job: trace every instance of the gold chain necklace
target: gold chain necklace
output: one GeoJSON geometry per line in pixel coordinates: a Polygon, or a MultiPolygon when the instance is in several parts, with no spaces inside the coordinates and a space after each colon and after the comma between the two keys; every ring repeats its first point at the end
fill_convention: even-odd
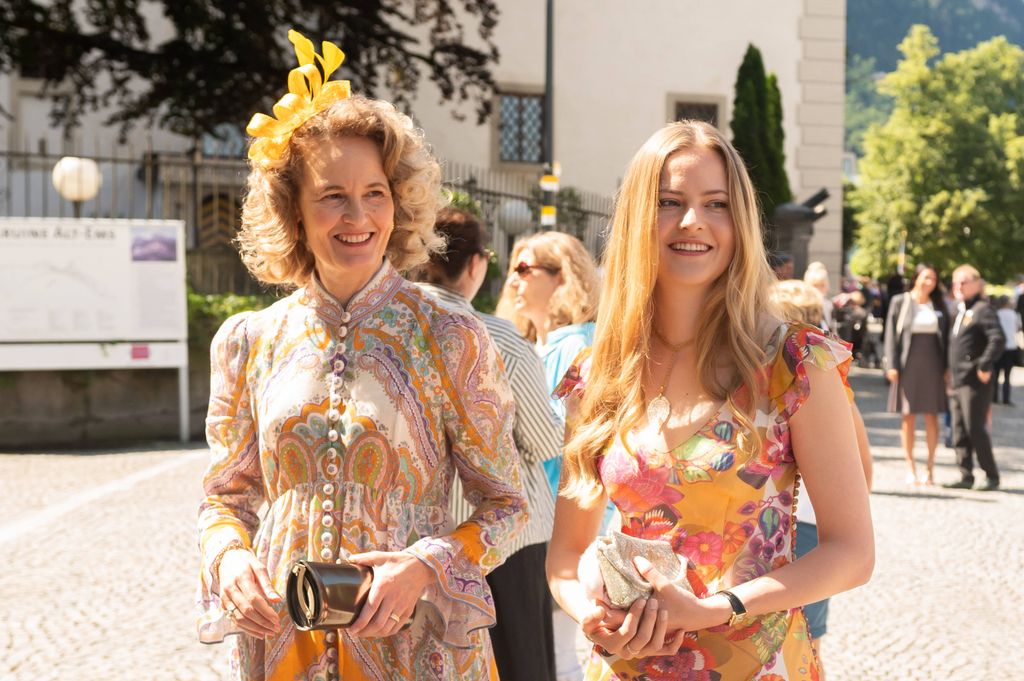
{"type": "Polygon", "coordinates": [[[662,429],[671,411],[671,406],[665,395],[665,389],[671,378],[674,368],[683,349],[694,342],[694,337],[675,345],[670,344],[652,324],[652,330],[656,338],[672,352],[672,359],[660,388],[657,396],[649,402],[646,411],[648,423],[657,426],[658,430],[662,429]]]}

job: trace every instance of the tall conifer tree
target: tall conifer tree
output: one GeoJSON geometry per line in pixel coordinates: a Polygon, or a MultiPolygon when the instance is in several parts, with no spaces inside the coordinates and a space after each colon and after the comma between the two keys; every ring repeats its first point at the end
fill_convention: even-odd
{"type": "Polygon", "coordinates": [[[769,224],[776,205],[793,200],[785,169],[783,142],[781,94],[774,74],[770,76],[766,75],[761,53],[755,46],[749,45],[737,75],[732,121],[733,143],[744,159],[761,203],[764,214],[769,224]]]}

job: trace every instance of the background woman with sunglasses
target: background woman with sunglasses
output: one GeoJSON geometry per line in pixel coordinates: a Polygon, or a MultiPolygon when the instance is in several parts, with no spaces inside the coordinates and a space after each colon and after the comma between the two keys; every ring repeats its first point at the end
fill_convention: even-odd
{"type": "MultiPolygon", "coordinates": [[[[579,240],[567,234],[556,232],[541,232],[516,243],[511,254],[509,274],[496,310],[496,315],[511,321],[528,340],[535,343],[544,366],[549,396],[581,350],[593,344],[599,296],[599,278],[594,260],[579,240]]],[[[576,623],[560,610],[553,615],[557,677],[560,681],[583,678],[575,650],[576,623]]],[[[543,462],[553,496],[557,495],[562,456],[543,462]]],[[[552,407],[564,422],[565,410],[562,400],[552,400],[552,407]]]]}
{"type": "MultiPolygon", "coordinates": [[[[517,242],[512,250],[510,271],[495,314],[511,321],[528,340],[534,342],[544,365],[550,394],[580,351],[593,343],[599,296],[599,279],[595,262],[582,243],[575,237],[560,232],[543,232],[517,242]]],[[[548,462],[548,471],[553,493],[557,492],[561,458],[548,462]]],[[[552,400],[552,406],[563,421],[566,411],[561,400],[552,400]]]]}

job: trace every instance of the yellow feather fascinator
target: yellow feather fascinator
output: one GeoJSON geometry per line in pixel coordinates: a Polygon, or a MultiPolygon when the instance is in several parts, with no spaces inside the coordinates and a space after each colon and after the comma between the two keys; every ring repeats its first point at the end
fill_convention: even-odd
{"type": "Polygon", "coordinates": [[[337,45],[328,41],[322,41],[322,55],[315,52],[312,41],[294,30],[289,30],[288,37],[294,47],[299,66],[289,71],[288,82],[289,92],[279,99],[273,108],[274,117],[259,113],[254,114],[245,131],[254,138],[248,152],[249,160],[260,163],[268,163],[279,160],[293,132],[311,117],[334,103],[350,97],[350,82],[346,80],[327,82],[332,74],[343,62],[345,55],[337,45]],[[320,64],[323,73],[317,68],[316,61],[320,64]]]}

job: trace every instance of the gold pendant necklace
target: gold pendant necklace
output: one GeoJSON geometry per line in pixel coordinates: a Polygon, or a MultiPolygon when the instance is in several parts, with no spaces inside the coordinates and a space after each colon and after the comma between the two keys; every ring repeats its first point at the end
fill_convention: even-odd
{"type": "Polygon", "coordinates": [[[672,373],[679,357],[682,349],[694,342],[693,337],[674,346],[667,342],[652,324],[652,330],[656,338],[672,352],[672,359],[658,394],[653,400],[649,401],[646,412],[648,423],[656,426],[659,431],[663,428],[671,412],[671,406],[665,395],[665,389],[671,378],[672,373]]]}

